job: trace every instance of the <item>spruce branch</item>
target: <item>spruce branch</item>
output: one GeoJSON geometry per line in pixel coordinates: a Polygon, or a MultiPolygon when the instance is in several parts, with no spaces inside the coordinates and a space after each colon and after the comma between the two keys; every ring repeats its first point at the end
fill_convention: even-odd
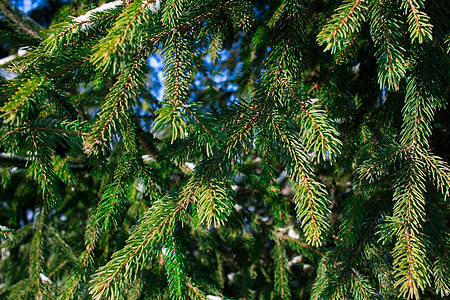
{"type": "Polygon", "coordinates": [[[352,292],[354,299],[376,299],[376,293],[375,288],[371,285],[370,284],[368,278],[365,276],[356,271],[352,271],[350,276],[351,280],[352,292]]]}
{"type": "Polygon", "coordinates": [[[126,54],[127,50],[125,47],[129,42],[134,48],[134,44],[139,44],[135,37],[141,25],[145,22],[150,10],[149,6],[156,2],[152,0],[148,0],[144,1],[135,1],[129,5],[128,4],[119,16],[113,27],[108,30],[108,34],[94,47],[94,53],[91,58],[91,63],[101,70],[106,71],[110,67],[112,67],[113,73],[117,75],[119,60],[118,56],[120,50],[126,54]],[[123,42],[127,40],[128,43],[123,42]]]}
{"type": "Polygon", "coordinates": [[[431,93],[428,92],[422,80],[416,77],[408,77],[407,82],[405,104],[402,111],[404,120],[401,133],[401,144],[405,146],[411,146],[413,149],[417,147],[426,149],[428,146],[428,139],[431,134],[431,123],[434,118],[434,113],[436,106],[436,100],[431,93]]]}
{"type": "MultiPolygon", "coordinates": [[[[1,112],[4,112],[1,116],[5,123],[10,124],[14,126],[20,125],[30,112],[33,109],[32,102],[40,91],[46,80],[42,77],[35,76],[23,80],[23,84],[5,104],[1,108],[1,112]]],[[[13,82],[12,85],[16,85],[13,82]]]]}
{"type": "Polygon", "coordinates": [[[78,290],[83,289],[83,284],[87,284],[88,280],[89,280],[88,275],[93,265],[93,262],[95,246],[97,244],[101,230],[96,221],[94,208],[92,209],[90,214],[89,214],[86,226],[85,243],[85,250],[78,255],[75,267],[71,271],[68,278],[61,289],[57,300],[76,299],[78,290]]]}
{"type": "Polygon", "coordinates": [[[275,266],[275,272],[274,276],[275,286],[275,291],[278,296],[282,299],[289,299],[291,296],[290,287],[289,285],[291,272],[289,267],[288,262],[285,246],[280,239],[275,233],[273,236],[275,244],[273,251],[275,266]]]}
{"type": "Polygon", "coordinates": [[[349,247],[355,245],[358,240],[361,230],[363,220],[364,216],[363,195],[355,193],[346,201],[344,209],[344,215],[340,226],[339,235],[340,242],[345,246],[349,247]]]}
{"type": "Polygon", "coordinates": [[[427,40],[432,40],[432,31],[433,25],[429,21],[429,16],[425,13],[420,10],[424,8],[424,2],[421,0],[402,0],[402,6],[408,15],[407,18],[409,26],[408,29],[413,43],[417,40],[420,44],[427,40]]]}
{"type": "Polygon", "coordinates": [[[359,32],[362,24],[365,20],[368,9],[365,4],[366,0],[346,0],[341,6],[336,9],[335,13],[327,24],[318,35],[317,38],[320,46],[326,44],[324,51],[331,50],[332,54],[344,49],[350,41],[352,37],[359,32]]]}
{"type": "Polygon", "coordinates": [[[400,13],[393,2],[389,0],[384,1],[379,0],[374,2],[371,8],[371,28],[372,38],[375,44],[381,48],[377,51],[378,61],[378,81],[382,90],[387,83],[387,87],[395,91],[399,89],[399,81],[406,76],[406,62],[404,58],[404,54],[405,50],[400,46],[401,37],[398,33],[396,29],[401,27],[400,13]]]}
{"type": "Polygon", "coordinates": [[[371,157],[363,162],[358,168],[356,174],[356,178],[355,183],[359,185],[358,189],[356,189],[359,194],[360,186],[365,179],[371,184],[379,180],[381,176],[386,175],[392,165],[397,161],[405,159],[407,155],[412,149],[409,147],[402,147],[394,142],[381,145],[380,149],[375,150],[371,153],[371,157]]]}
{"type": "Polygon", "coordinates": [[[444,196],[446,200],[450,195],[450,170],[447,163],[441,158],[432,154],[430,151],[423,151],[419,150],[415,151],[424,163],[429,175],[432,178],[433,182],[444,196]]]}
{"type": "Polygon", "coordinates": [[[15,47],[34,46],[38,46],[40,42],[40,40],[36,38],[26,35],[14,32],[4,30],[0,30],[0,45],[5,46],[15,47]]]}
{"type": "Polygon", "coordinates": [[[331,73],[338,65],[340,61],[340,60],[344,58],[348,50],[349,50],[360,34],[361,33],[357,33],[350,41],[340,53],[337,57],[334,62],[328,69],[326,74],[322,77],[320,81],[316,83],[309,89],[307,93],[310,94],[315,90],[316,90],[326,81],[328,77],[331,73]]]}
{"type": "Polygon", "coordinates": [[[129,281],[133,280],[145,262],[149,259],[149,255],[157,254],[151,250],[158,250],[158,243],[163,242],[167,239],[167,235],[171,231],[178,214],[187,204],[186,200],[182,200],[179,204],[172,200],[164,200],[157,203],[146,213],[139,224],[134,230],[123,249],[115,253],[107,265],[97,270],[93,277],[89,291],[94,299],[101,299],[105,297],[117,297],[120,289],[128,285],[129,281]],[[131,268],[131,263],[135,266],[131,268]]]}
{"type": "Polygon", "coordinates": [[[229,188],[229,183],[217,180],[209,177],[203,178],[198,178],[192,177],[181,194],[182,197],[188,198],[190,193],[195,200],[196,207],[199,221],[199,224],[203,224],[207,228],[211,226],[218,227],[224,224],[227,217],[231,212],[232,207],[231,206],[232,203],[229,188]],[[190,192],[195,189],[194,193],[190,192]]]}
{"type": "Polygon", "coordinates": [[[449,296],[448,262],[450,243],[447,221],[450,179],[445,136],[448,130],[445,107],[448,96],[448,36],[444,0],[428,5],[422,0],[344,0],[334,4],[321,1],[270,0],[164,0],[110,1],[99,6],[98,1],[88,0],[66,5],[42,34],[44,41],[27,34],[4,34],[4,47],[30,46],[12,69],[19,73],[12,81],[0,69],[1,133],[0,174],[2,203],[0,215],[7,226],[1,226],[2,250],[0,297],[57,299],[129,299],[148,298],[201,299],[229,298],[288,299],[295,296],[325,299],[425,298],[434,295],[449,296]],[[160,68],[153,65],[163,54],[164,90],[161,100],[160,68]],[[39,209],[48,212],[40,225],[39,209]],[[69,16],[88,10],[76,18],[69,16]]]}
{"type": "Polygon", "coordinates": [[[110,136],[117,131],[125,135],[125,131],[129,128],[131,120],[130,121],[131,113],[129,111],[136,101],[138,90],[143,85],[145,70],[147,70],[146,60],[147,48],[143,47],[135,56],[133,61],[130,62],[124,71],[120,76],[106,97],[105,101],[99,114],[99,118],[91,130],[88,137],[84,143],[85,153],[90,154],[105,149],[105,144],[110,136]]]}
{"type": "Polygon", "coordinates": [[[340,147],[342,147],[341,141],[337,138],[338,134],[332,123],[326,116],[324,111],[315,109],[302,99],[298,92],[283,79],[278,79],[290,94],[293,99],[297,102],[297,106],[300,110],[294,108],[290,110],[289,114],[298,113],[297,117],[300,121],[301,127],[300,131],[302,136],[304,137],[303,142],[305,145],[308,152],[313,152],[318,161],[327,159],[327,157],[331,160],[340,155],[340,147]],[[312,127],[316,130],[311,130],[312,127]]]}
{"type": "Polygon", "coordinates": [[[302,223],[302,228],[306,236],[307,242],[315,246],[319,246],[328,226],[324,220],[327,216],[329,211],[327,207],[328,203],[326,192],[322,184],[312,179],[312,171],[309,165],[307,156],[298,140],[299,140],[276,113],[266,114],[267,122],[271,127],[269,133],[275,141],[279,140],[283,141],[283,149],[278,149],[281,161],[285,166],[288,171],[288,174],[295,184],[295,192],[294,200],[296,204],[297,217],[302,223]]]}
{"type": "Polygon", "coordinates": [[[102,196],[97,208],[96,219],[102,226],[103,230],[111,226],[115,228],[118,226],[118,217],[124,205],[127,201],[127,194],[126,190],[128,187],[128,183],[131,179],[131,175],[137,164],[136,159],[133,154],[128,152],[122,156],[118,164],[114,173],[114,182],[108,185],[102,196]]]}
{"type": "Polygon", "coordinates": [[[21,168],[25,168],[28,162],[29,161],[27,157],[19,156],[6,153],[0,153],[0,165],[4,166],[8,166],[21,168]]]}
{"type": "Polygon", "coordinates": [[[41,137],[37,135],[35,131],[32,128],[29,132],[34,152],[31,156],[32,164],[27,168],[32,178],[37,181],[41,188],[43,197],[46,205],[50,208],[54,208],[60,205],[62,202],[61,192],[58,186],[58,181],[55,173],[53,164],[49,155],[49,151],[43,143],[41,137]]]}
{"type": "Polygon", "coordinates": [[[296,193],[293,200],[296,202],[297,218],[302,221],[302,227],[308,243],[314,246],[319,246],[324,238],[328,225],[325,220],[328,216],[329,210],[327,206],[329,201],[325,190],[322,184],[316,182],[311,179],[304,176],[296,188],[296,193]]]}
{"type": "Polygon", "coordinates": [[[25,279],[18,282],[12,286],[10,288],[10,292],[9,297],[13,299],[23,299],[29,297],[35,296],[32,291],[34,286],[33,287],[32,280],[30,279],[25,279]]]}
{"type": "Polygon", "coordinates": [[[37,217],[35,225],[35,233],[33,237],[32,244],[33,251],[30,254],[30,263],[29,270],[32,282],[33,287],[35,290],[35,294],[42,298],[44,295],[43,287],[40,276],[43,272],[43,262],[44,254],[43,256],[44,228],[44,221],[47,215],[46,211],[44,206],[42,206],[37,217]]]}
{"type": "Polygon", "coordinates": [[[173,299],[181,300],[186,299],[187,289],[186,291],[187,283],[188,279],[185,273],[184,258],[179,244],[174,237],[171,231],[168,241],[163,249],[163,253],[165,261],[165,267],[168,278],[169,289],[173,299]]]}
{"type": "Polygon", "coordinates": [[[186,117],[184,107],[187,100],[188,85],[192,70],[192,63],[190,62],[191,54],[189,45],[186,37],[175,31],[164,51],[165,62],[164,65],[166,78],[165,83],[165,89],[166,105],[156,112],[157,116],[153,125],[153,131],[159,132],[170,123],[172,132],[171,138],[171,142],[179,138],[184,138],[187,131],[186,117]]]}
{"type": "Polygon", "coordinates": [[[448,254],[445,255],[437,258],[433,266],[433,275],[438,294],[439,294],[443,297],[450,295],[450,281],[447,275],[450,270],[448,263],[448,254]]]}
{"type": "Polygon", "coordinates": [[[426,240],[423,234],[423,227],[425,212],[424,208],[425,204],[425,181],[422,164],[416,159],[410,159],[404,167],[404,172],[400,173],[395,187],[394,196],[394,216],[386,218],[386,223],[381,226],[379,233],[385,240],[389,237],[396,237],[397,241],[392,251],[394,261],[393,265],[394,269],[395,287],[398,287],[401,295],[408,298],[418,297],[420,292],[424,290],[430,283],[430,273],[429,264],[426,254],[426,240]]]}

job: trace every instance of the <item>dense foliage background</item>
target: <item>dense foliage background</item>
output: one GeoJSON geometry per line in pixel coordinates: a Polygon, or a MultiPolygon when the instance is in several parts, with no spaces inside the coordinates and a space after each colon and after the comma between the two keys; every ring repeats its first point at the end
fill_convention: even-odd
{"type": "Polygon", "coordinates": [[[0,171],[0,299],[398,299],[411,298],[436,299],[450,296],[449,147],[450,114],[446,108],[450,90],[450,2],[446,0],[309,0],[210,0],[116,1],[76,0],[71,2],[43,1],[27,14],[19,10],[27,1],[0,0],[1,21],[0,110],[0,171]]]}

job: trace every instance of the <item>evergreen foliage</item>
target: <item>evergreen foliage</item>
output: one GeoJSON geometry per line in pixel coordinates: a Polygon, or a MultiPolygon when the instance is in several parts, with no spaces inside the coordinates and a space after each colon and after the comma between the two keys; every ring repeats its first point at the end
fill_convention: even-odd
{"type": "Polygon", "coordinates": [[[27,53],[0,67],[0,203],[0,299],[434,299],[450,297],[450,223],[449,114],[446,108],[450,93],[450,2],[445,0],[309,0],[150,0],[116,1],[77,0],[60,8],[47,28],[19,11],[9,0],[0,0],[0,13],[8,19],[7,29],[0,31],[0,44],[12,52],[23,46],[27,53]],[[158,72],[163,74],[163,97],[159,96],[158,72]],[[162,60],[162,71],[152,62],[162,60]]]}

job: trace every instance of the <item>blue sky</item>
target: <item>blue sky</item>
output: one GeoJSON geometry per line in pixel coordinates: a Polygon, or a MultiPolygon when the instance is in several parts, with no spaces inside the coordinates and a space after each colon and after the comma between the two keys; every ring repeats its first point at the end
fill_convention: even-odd
{"type": "Polygon", "coordinates": [[[12,3],[16,5],[17,8],[26,13],[27,13],[37,7],[43,2],[39,0],[38,1],[30,0],[12,0],[12,3]]]}

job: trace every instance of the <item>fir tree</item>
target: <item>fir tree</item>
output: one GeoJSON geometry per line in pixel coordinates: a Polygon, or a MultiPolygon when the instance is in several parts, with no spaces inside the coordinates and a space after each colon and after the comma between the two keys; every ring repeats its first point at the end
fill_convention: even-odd
{"type": "Polygon", "coordinates": [[[0,32],[0,43],[10,51],[27,50],[0,68],[1,164],[0,219],[0,297],[7,299],[422,299],[450,297],[450,219],[449,116],[446,107],[450,90],[450,2],[445,0],[308,0],[150,0],[116,1],[77,0],[60,8],[48,26],[35,22],[7,0],[0,0],[0,9],[8,24],[0,32]],[[163,97],[159,96],[158,66],[148,61],[163,61],[163,97]]]}

